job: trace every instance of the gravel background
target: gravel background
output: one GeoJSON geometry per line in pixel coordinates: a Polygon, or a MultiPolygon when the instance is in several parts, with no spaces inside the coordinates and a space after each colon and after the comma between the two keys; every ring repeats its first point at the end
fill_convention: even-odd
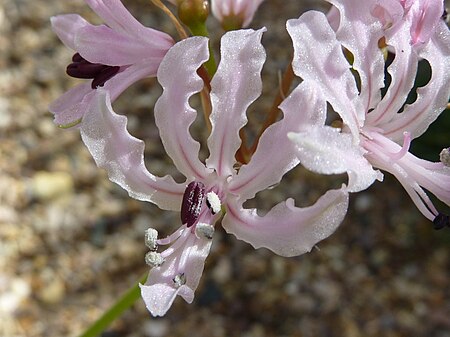
{"type": "MultiPolygon", "coordinates": [[[[76,131],[59,130],[53,123],[48,104],[77,82],[66,75],[64,71],[73,53],[62,45],[50,29],[49,19],[53,14],[78,13],[93,22],[101,22],[82,0],[62,1],[1,0],[0,11],[0,337],[36,336],[75,336],[97,319],[147,268],[144,261],[143,231],[150,226],[158,228],[162,235],[170,234],[179,224],[178,213],[160,212],[155,206],[130,199],[124,191],[108,181],[104,172],[97,169],[76,131]]],[[[367,191],[352,196],[349,214],[337,232],[319,245],[320,249],[296,258],[281,258],[264,249],[257,250],[218,229],[194,303],[189,305],[179,298],[164,318],[152,319],[140,300],[105,332],[103,336],[197,336],[201,337],[242,336],[248,337],[271,336],[385,336],[450,336],[450,231],[434,232],[431,224],[417,211],[397,181],[387,174],[384,184],[376,183],[367,191]]],[[[303,9],[318,6],[314,1],[266,0],[256,18],[252,27],[268,26],[263,41],[269,52],[264,71],[264,95],[250,110],[250,129],[255,129],[262,114],[270,105],[278,82],[277,73],[285,67],[290,58],[291,46],[283,22],[288,18],[298,17],[303,9]]],[[[134,86],[115,104],[115,110],[130,115],[130,131],[146,141],[148,168],[159,174],[175,172],[165,156],[152,118],[152,106],[161,92],[154,80],[145,80],[134,86]]],[[[276,189],[261,194],[253,203],[264,209],[288,197],[295,197],[298,205],[308,205],[335,182],[297,168],[276,189]]],[[[129,0],[124,2],[143,23],[173,34],[172,25],[147,1],[129,0]]],[[[219,31],[211,20],[211,30],[219,31]]],[[[438,152],[433,152],[432,158],[436,161],[438,152]]]]}

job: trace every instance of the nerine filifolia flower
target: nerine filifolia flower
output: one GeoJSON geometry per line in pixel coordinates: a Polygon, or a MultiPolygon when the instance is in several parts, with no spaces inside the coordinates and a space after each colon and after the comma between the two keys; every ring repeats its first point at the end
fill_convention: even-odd
{"type": "Polygon", "coordinates": [[[137,81],[146,77],[156,76],[157,69],[166,52],[174,43],[173,39],[167,34],[144,26],[135,19],[122,4],[120,0],[86,0],[87,4],[102,18],[106,25],[94,26],[78,15],[74,14],[60,15],[51,18],[52,27],[54,31],[65,45],[75,51],[72,62],[67,68],[67,74],[75,78],[91,79],[90,81],[78,85],[68,91],[50,105],[49,109],[55,116],[55,123],[64,126],[70,126],[78,124],[94,97],[97,88],[101,87],[109,92],[111,100],[114,101],[124,90],[137,81]]]}
{"type": "Polygon", "coordinates": [[[167,312],[177,295],[192,303],[210,248],[216,222],[225,214],[221,223],[226,231],[258,248],[263,246],[282,256],[294,256],[310,251],[316,243],[330,235],[344,218],[348,203],[348,194],[345,187],[327,192],[312,207],[296,208],[292,199],[280,203],[263,216],[258,215],[256,209],[244,209],[242,204],[260,191],[278,183],[284,174],[299,164],[294,145],[286,136],[289,131],[293,131],[304,117],[300,114],[287,112],[282,120],[269,127],[262,136],[256,151],[248,164],[236,169],[235,153],[240,146],[239,130],[247,123],[246,109],[261,93],[262,84],[260,74],[265,58],[265,52],[260,42],[263,31],[241,30],[224,34],[221,43],[221,61],[211,84],[212,112],[210,118],[212,130],[207,142],[210,154],[204,165],[198,158],[200,144],[190,136],[189,128],[196,117],[196,112],[189,104],[190,97],[201,91],[204,85],[196,71],[209,57],[206,37],[192,37],[175,44],[162,61],[157,78],[163,88],[163,93],[155,106],[155,120],[165,149],[177,168],[186,178],[186,183],[177,184],[170,176],[159,178],[148,172],[143,159],[144,143],[129,134],[126,129],[127,118],[113,113],[107,91],[99,89],[100,94],[83,119],[81,126],[82,138],[99,166],[106,169],[111,180],[126,189],[132,197],[154,203],[160,208],[181,211],[181,227],[167,238],[159,239],[156,230],[150,228],[146,233],[146,243],[150,250],[146,257],[147,263],[152,267],[145,285],[141,285],[142,296],[151,315],[160,316],[167,312]],[[159,254],[157,246],[172,245],[159,254]]]}
{"type": "MultiPolygon", "coordinates": [[[[409,152],[410,141],[421,135],[445,108],[450,94],[450,35],[447,26],[440,18],[442,14],[442,1],[360,1],[344,0],[330,2],[339,10],[340,16],[336,32],[332,29],[323,13],[313,12],[304,13],[299,19],[288,21],[287,27],[293,41],[295,52],[293,64],[294,72],[304,80],[301,86],[308,85],[311,91],[323,99],[323,107],[328,102],[342,119],[343,127],[339,129],[325,124],[326,108],[317,110],[321,116],[312,118],[302,126],[298,132],[289,135],[298,148],[298,156],[306,167],[317,172],[326,174],[349,173],[349,192],[361,191],[371,185],[375,179],[382,180],[380,169],[391,173],[398,179],[423,215],[434,222],[436,228],[449,223],[448,216],[439,213],[423,189],[432,193],[446,204],[450,205],[450,168],[442,162],[429,162],[418,158],[409,152]],[[417,89],[417,98],[412,104],[404,104],[413,87],[419,60],[427,60],[432,70],[430,81],[424,86],[417,89]],[[391,79],[385,95],[381,96],[381,90],[385,85],[385,60],[378,44],[383,40],[396,56],[387,69],[391,79]],[[371,14],[381,14],[379,5],[390,3],[401,9],[402,16],[394,15],[390,25],[371,14]],[[344,50],[352,54],[353,64],[348,63],[344,50]],[[437,5],[441,12],[430,8],[437,5]],[[407,3],[409,12],[404,8],[407,3]]],[[[286,111],[308,108],[309,102],[300,99],[295,92],[284,103],[286,111]]],[[[384,12],[383,18],[390,17],[384,12]]]]}
{"type": "Polygon", "coordinates": [[[260,5],[264,0],[211,0],[211,9],[213,14],[221,23],[224,28],[228,30],[231,29],[236,29],[248,26],[252,20],[256,11],[260,5]]]}

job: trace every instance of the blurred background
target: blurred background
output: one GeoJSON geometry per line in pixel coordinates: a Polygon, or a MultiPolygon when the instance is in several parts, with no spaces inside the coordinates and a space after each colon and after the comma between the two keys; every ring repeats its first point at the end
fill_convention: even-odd
{"type": "MultiPolygon", "coordinates": [[[[78,13],[93,23],[102,23],[82,0],[62,1],[1,0],[0,9],[0,337],[40,336],[53,337],[78,335],[93,322],[148,269],[145,263],[144,230],[150,226],[158,229],[163,237],[179,226],[179,213],[160,212],[156,206],[131,199],[121,188],[110,182],[103,171],[97,168],[81,141],[78,130],[61,130],[53,124],[47,105],[79,81],[64,74],[73,52],[62,45],[50,28],[49,18],[57,14],[78,13]]],[[[384,183],[376,183],[368,190],[352,196],[348,216],[334,235],[319,244],[320,249],[296,258],[282,258],[264,249],[257,250],[218,229],[194,303],[189,305],[179,298],[165,317],[156,319],[151,317],[140,300],[104,333],[104,337],[127,336],[161,337],[187,336],[210,337],[235,336],[253,337],[278,336],[312,337],[319,336],[416,336],[439,337],[450,336],[450,231],[433,231],[431,223],[420,214],[398,182],[387,173],[384,183]]],[[[291,57],[291,43],[284,27],[285,19],[298,17],[304,10],[312,8],[327,10],[322,1],[265,0],[251,27],[267,26],[263,41],[268,53],[264,71],[264,95],[249,109],[250,131],[257,130],[258,122],[270,107],[278,85],[278,73],[284,70],[291,57]]],[[[161,91],[155,79],[149,79],[132,86],[114,105],[116,112],[128,114],[130,133],[146,141],[147,165],[152,172],[163,174],[175,172],[162,147],[152,114],[153,106],[161,91]]],[[[293,196],[299,206],[309,205],[331,186],[337,184],[336,178],[318,176],[296,167],[276,189],[260,194],[251,204],[267,210],[276,203],[293,196]]],[[[440,150],[449,144],[450,113],[445,112],[426,135],[414,143],[413,151],[437,162],[440,150]]],[[[123,0],[125,4],[142,23],[177,36],[171,24],[148,0],[123,0]]],[[[214,46],[217,50],[220,29],[211,17],[214,46]]],[[[195,129],[200,140],[206,138],[198,125],[195,129]]]]}

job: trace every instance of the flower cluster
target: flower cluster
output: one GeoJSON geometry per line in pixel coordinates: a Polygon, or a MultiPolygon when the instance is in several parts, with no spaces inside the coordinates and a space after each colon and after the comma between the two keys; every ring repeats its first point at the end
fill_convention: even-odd
{"type": "MultiPolygon", "coordinates": [[[[179,229],[166,238],[159,238],[156,230],[149,227],[144,236],[149,251],[144,260],[153,268],[140,291],[148,309],[155,316],[165,315],[177,295],[192,303],[217,225],[256,248],[265,247],[282,256],[295,256],[305,253],[336,230],[347,212],[349,194],[366,189],[375,181],[384,179],[381,170],[394,174],[423,215],[433,222],[436,229],[450,226],[449,217],[436,209],[425,190],[450,206],[450,184],[449,149],[444,149],[437,163],[421,160],[409,152],[410,141],[422,134],[446,107],[450,92],[450,33],[442,17],[444,2],[424,0],[328,0],[333,5],[328,15],[312,10],[286,23],[294,46],[293,72],[303,80],[281,103],[282,119],[266,126],[248,160],[236,160],[243,147],[240,134],[247,121],[246,110],[262,93],[261,71],[266,57],[261,41],[265,29],[238,29],[249,25],[262,0],[211,0],[212,13],[227,31],[221,38],[220,62],[213,73],[201,76],[206,62],[211,59],[207,38],[202,36],[187,37],[176,43],[170,35],[142,26],[125,8],[119,0],[85,0],[107,25],[93,26],[79,16],[70,14],[52,18],[52,26],[61,40],[76,53],[66,71],[71,76],[90,80],[70,90],[50,105],[57,124],[69,127],[77,126],[84,142],[99,167],[106,170],[110,179],[125,189],[131,197],[153,203],[163,209],[181,212],[179,229]],[[144,143],[127,132],[127,117],[113,112],[112,103],[130,84],[149,76],[156,76],[164,91],[154,107],[155,121],[165,150],[186,180],[178,184],[171,176],[157,177],[148,171],[144,162],[144,143]],[[325,193],[313,205],[303,208],[296,207],[292,198],[280,203],[262,217],[256,209],[246,209],[243,204],[258,193],[280,182],[283,176],[300,164],[313,171],[324,174],[348,173],[348,184],[325,193]],[[189,103],[191,96],[204,92],[211,109],[206,115],[211,128],[207,142],[209,156],[204,163],[199,159],[200,144],[191,135],[189,129],[198,113],[189,103]],[[405,104],[408,97],[413,90],[419,62],[428,61],[432,73],[429,82],[418,90],[415,102],[405,104]],[[330,122],[328,104],[337,113],[338,121],[330,122]],[[389,64],[386,54],[394,58],[389,64]]],[[[195,12],[195,8],[207,8],[208,2],[195,0],[171,0],[173,5],[195,12]]]]}

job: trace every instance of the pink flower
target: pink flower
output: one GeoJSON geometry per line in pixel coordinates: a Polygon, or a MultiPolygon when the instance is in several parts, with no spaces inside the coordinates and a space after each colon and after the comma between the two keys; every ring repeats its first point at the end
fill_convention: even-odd
{"type": "Polygon", "coordinates": [[[87,83],[80,84],[68,91],[50,105],[49,109],[55,116],[55,123],[64,126],[70,126],[78,124],[94,97],[99,86],[108,91],[113,102],[130,85],[143,78],[155,75],[159,65],[167,50],[175,43],[170,36],[160,31],[145,27],[134,18],[123,5],[120,0],[86,0],[87,4],[103,19],[106,24],[97,26],[90,24],[80,16],[75,14],[60,15],[51,18],[52,28],[64,44],[76,52],[71,63],[67,68],[67,73],[71,76],[79,78],[92,79],[87,83]]]}
{"type": "Polygon", "coordinates": [[[158,71],[158,79],[164,90],[155,107],[155,120],[165,149],[177,168],[186,178],[186,183],[176,183],[169,175],[163,178],[157,177],[148,172],[144,164],[144,143],[130,135],[126,129],[127,117],[115,114],[112,109],[108,90],[98,89],[99,94],[81,122],[81,136],[99,167],[105,168],[111,180],[124,188],[133,198],[149,201],[164,209],[181,211],[182,226],[166,239],[159,239],[156,231],[150,228],[146,234],[146,243],[150,250],[146,257],[147,263],[152,267],[146,284],[141,286],[142,297],[152,315],[159,316],[166,314],[177,295],[192,303],[210,248],[216,222],[225,213],[221,223],[226,231],[258,248],[265,247],[282,256],[294,256],[310,251],[314,245],[334,232],[346,213],[349,196],[345,188],[329,191],[310,207],[296,208],[292,199],[280,203],[263,216],[257,215],[257,209],[243,209],[244,202],[254,197],[256,193],[278,183],[284,174],[299,164],[294,145],[286,136],[288,132],[295,130],[303,117],[299,114],[287,112],[282,120],[268,128],[261,138],[257,150],[248,164],[236,169],[235,153],[240,146],[239,130],[247,123],[246,109],[261,93],[262,86],[260,73],[265,59],[265,52],[260,42],[263,31],[241,30],[227,33],[221,39],[221,61],[211,84],[212,113],[210,117],[212,130],[207,142],[210,154],[204,165],[198,158],[200,146],[189,133],[189,128],[196,117],[196,112],[189,104],[190,97],[202,90],[204,83],[195,71],[208,59],[208,40],[203,37],[192,37],[175,44],[165,56],[158,71]],[[161,253],[157,252],[158,246],[172,245],[161,253]]]}
{"type": "Polygon", "coordinates": [[[367,188],[377,179],[381,181],[383,176],[379,169],[389,172],[398,179],[423,215],[436,223],[449,223],[448,216],[439,213],[423,189],[432,193],[446,204],[450,205],[450,169],[441,162],[429,162],[418,158],[408,152],[411,140],[421,135],[445,108],[450,94],[450,35],[446,24],[438,18],[443,14],[431,9],[434,4],[441,8],[442,1],[364,1],[342,0],[332,2],[340,12],[339,24],[335,32],[329,25],[325,16],[317,12],[308,12],[298,19],[288,21],[287,27],[293,41],[295,52],[293,65],[295,73],[305,80],[283,104],[284,111],[307,111],[308,117],[298,132],[289,135],[298,148],[298,156],[306,167],[319,173],[332,174],[347,172],[349,177],[349,191],[356,192],[367,188]],[[418,62],[423,59],[429,62],[432,72],[431,78],[425,86],[417,89],[417,99],[411,104],[405,104],[408,95],[413,88],[418,62]],[[385,85],[385,60],[378,44],[382,37],[395,54],[393,62],[387,67],[392,81],[383,97],[380,91],[385,85]],[[389,4],[399,7],[399,17],[391,10],[391,25],[370,14],[380,12],[376,6],[389,4]],[[339,115],[343,123],[342,129],[325,125],[327,101],[339,115]],[[297,93],[305,88],[322,101],[319,107],[313,106],[297,93]],[[344,47],[353,55],[354,61],[351,65],[343,53],[344,47]],[[434,17],[418,9],[429,9],[434,17]],[[351,68],[356,72],[356,76],[351,72],[351,68]]]}
{"type": "Polygon", "coordinates": [[[234,26],[232,27],[236,29],[248,26],[252,20],[255,13],[258,8],[263,1],[264,0],[211,0],[211,7],[213,15],[221,22],[224,27],[234,26]]]}

